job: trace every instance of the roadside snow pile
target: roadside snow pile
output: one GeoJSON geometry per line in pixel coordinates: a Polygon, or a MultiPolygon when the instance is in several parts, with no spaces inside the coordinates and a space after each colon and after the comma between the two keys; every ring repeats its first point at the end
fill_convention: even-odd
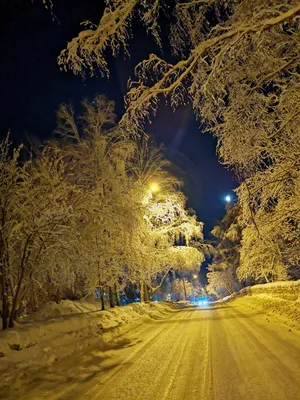
{"type": "Polygon", "coordinates": [[[42,308],[36,312],[27,317],[27,320],[42,320],[54,318],[64,315],[77,314],[87,313],[90,312],[99,311],[100,305],[96,301],[92,300],[74,301],[68,300],[64,300],[58,304],[54,302],[51,302],[47,304],[42,308]]]}
{"type": "Polygon", "coordinates": [[[103,349],[112,340],[138,326],[146,320],[161,319],[168,318],[177,306],[175,304],[159,303],[141,304],[137,303],[104,311],[99,310],[100,304],[94,300],[74,301],[65,300],[59,304],[51,303],[31,316],[23,318],[14,328],[0,331],[0,375],[7,384],[10,379],[12,370],[14,375],[23,373],[28,368],[42,368],[95,342],[102,343],[103,349]]]}
{"type": "Polygon", "coordinates": [[[181,300],[177,301],[177,304],[181,304],[186,306],[191,305],[191,302],[187,300],[181,300]]]}
{"type": "Polygon", "coordinates": [[[284,300],[296,301],[300,301],[300,280],[296,281],[288,281],[276,282],[265,284],[261,284],[250,287],[247,287],[241,290],[239,294],[244,295],[264,294],[269,295],[273,297],[277,297],[284,300]]]}
{"type": "Polygon", "coordinates": [[[291,281],[277,282],[266,284],[262,284],[249,287],[243,289],[239,292],[239,296],[234,296],[235,300],[232,302],[232,306],[240,308],[250,309],[256,312],[265,314],[295,329],[300,330],[300,280],[296,281],[291,281]]]}
{"type": "Polygon", "coordinates": [[[239,293],[235,292],[234,293],[221,299],[215,301],[212,303],[220,303],[227,302],[233,300],[237,295],[238,297],[239,293]]]}

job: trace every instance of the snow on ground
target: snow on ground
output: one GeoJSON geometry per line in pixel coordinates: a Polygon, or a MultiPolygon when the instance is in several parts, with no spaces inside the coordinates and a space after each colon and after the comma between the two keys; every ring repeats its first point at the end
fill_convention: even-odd
{"type": "Polygon", "coordinates": [[[294,281],[275,282],[267,284],[262,284],[242,289],[240,292],[227,297],[223,301],[232,301],[230,306],[237,308],[247,310],[251,310],[257,313],[261,313],[268,317],[272,317],[273,321],[281,322],[294,329],[300,330],[300,280],[294,281]]]}
{"type": "MultiPolygon", "coordinates": [[[[36,372],[28,371],[25,377],[17,377],[6,390],[0,391],[0,399],[13,400],[195,400],[299,400],[300,352],[300,332],[269,320],[256,312],[233,307],[234,301],[224,303],[202,307],[189,306],[165,313],[166,318],[162,318],[154,304],[154,316],[159,319],[146,318],[143,323],[108,344],[101,345],[96,334],[94,342],[89,338],[87,345],[77,352],[59,360],[48,367],[36,372]]],[[[138,311],[143,313],[143,307],[138,306],[138,311]]]]}
{"type": "Polygon", "coordinates": [[[40,369],[50,365],[65,357],[72,355],[95,342],[100,343],[103,349],[113,339],[135,328],[147,320],[156,320],[166,318],[179,306],[174,304],[160,303],[143,304],[137,303],[103,311],[99,311],[100,303],[93,299],[89,300],[74,301],[64,300],[60,304],[50,303],[36,313],[24,318],[12,329],[0,331],[0,386],[9,384],[12,379],[22,379],[28,369],[40,369]]]}
{"type": "Polygon", "coordinates": [[[51,303],[33,315],[22,319],[16,328],[0,332],[0,399],[12,400],[75,399],[127,400],[132,397],[142,400],[197,400],[204,398],[211,400],[296,399],[299,387],[300,333],[295,330],[300,328],[299,293],[300,285],[299,281],[252,286],[230,297],[227,302],[198,307],[164,303],[134,304],[105,311],[99,311],[100,304],[94,300],[64,301],[60,304],[51,303]]]}

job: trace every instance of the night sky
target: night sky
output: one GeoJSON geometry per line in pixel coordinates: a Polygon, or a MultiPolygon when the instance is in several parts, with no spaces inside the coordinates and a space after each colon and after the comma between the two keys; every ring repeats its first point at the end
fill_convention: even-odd
{"type": "MultiPolygon", "coordinates": [[[[35,0],[33,4],[30,0],[0,0],[0,9],[1,57],[0,61],[1,109],[0,131],[3,138],[10,129],[13,141],[17,144],[29,137],[34,137],[42,140],[51,137],[56,123],[55,111],[60,103],[72,102],[76,109],[83,98],[91,99],[97,94],[104,94],[116,102],[116,111],[120,117],[123,111],[123,98],[126,88],[126,83],[136,63],[152,52],[160,52],[153,43],[152,39],[147,37],[142,30],[134,27],[133,32],[134,36],[130,46],[131,59],[125,59],[121,53],[116,59],[110,58],[111,75],[109,80],[99,77],[83,80],[69,72],[60,72],[56,59],[60,51],[70,39],[79,32],[81,21],[88,19],[95,23],[99,21],[103,8],[100,0],[54,0],[54,12],[58,21],[53,20],[49,12],[42,6],[42,0],[35,0]]],[[[166,155],[175,165],[173,169],[179,171],[185,182],[183,189],[189,199],[188,205],[195,209],[200,220],[205,223],[205,233],[207,236],[215,221],[224,215],[225,209],[224,197],[236,186],[232,172],[227,171],[218,163],[215,151],[215,141],[210,135],[202,133],[190,107],[179,109],[175,113],[163,104],[161,108],[147,132],[158,142],[165,145],[166,155]]]]}

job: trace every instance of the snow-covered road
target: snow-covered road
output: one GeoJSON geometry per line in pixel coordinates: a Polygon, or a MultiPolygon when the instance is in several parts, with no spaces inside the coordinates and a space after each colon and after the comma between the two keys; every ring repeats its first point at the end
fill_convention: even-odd
{"type": "Polygon", "coordinates": [[[202,308],[191,307],[173,312],[173,318],[146,322],[133,332],[125,335],[107,349],[94,341],[83,351],[55,364],[49,369],[32,378],[28,376],[11,397],[15,399],[122,400],[164,400],[236,400],[295,400],[300,399],[300,333],[289,330],[286,326],[269,321],[261,315],[242,312],[228,304],[202,308]]]}

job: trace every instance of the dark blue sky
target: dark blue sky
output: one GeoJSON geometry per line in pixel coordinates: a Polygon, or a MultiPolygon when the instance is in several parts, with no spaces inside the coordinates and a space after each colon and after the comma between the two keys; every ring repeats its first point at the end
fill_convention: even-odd
{"type": "MultiPolygon", "coordinates": [[[[10,128],[14,143],[22,142],[27,135],[43,139],[49,138],[55,127],[56,120],[55,111],[61,102],[71,102],[77,107],[82,99],[86,97],[91,99],[97,94],[105,94],[116,102],[117,113],[121,115],[123,111],[123,96],[125,92],[127,80],[137,62],[152,52],[158,51],[154,46],[151,38],[147,38],[143,31],[134,29],[134,38],[130,45],[131,59],[124,59],[122,55],[110,62],[112,74],[109,80],[102,77],[84,80],[70,72],[66,73],[60,71],[56,59],[60,51],[65,45],[80,29],[79,23],[87,19],[97,23],[101,16],[101,0],[54,0],[54,12],[59,22],[53,21],[50,14],[42,5],[42,0],[35,0],[33,5],[31,0],[1,0],[0,8],[1,57],[0,61],[1,107],[0,132],[2,138],[10,128]]],[[[180,109],[174,113],[163,105],[148,130],[157,142],[165,144],[167,156],[181,169],[185,182],[184,190],[189,199],[189,205],[195,209],[199,219],[205,222],[205,234],[207,235],[216,220],[222,217],[225,211],[224,196],[234,188],[235,184],[233,174],[225,170],[218,162],[215,153],[215,140],[209,135],[201,132],[190,107],[180,109]]]]}

